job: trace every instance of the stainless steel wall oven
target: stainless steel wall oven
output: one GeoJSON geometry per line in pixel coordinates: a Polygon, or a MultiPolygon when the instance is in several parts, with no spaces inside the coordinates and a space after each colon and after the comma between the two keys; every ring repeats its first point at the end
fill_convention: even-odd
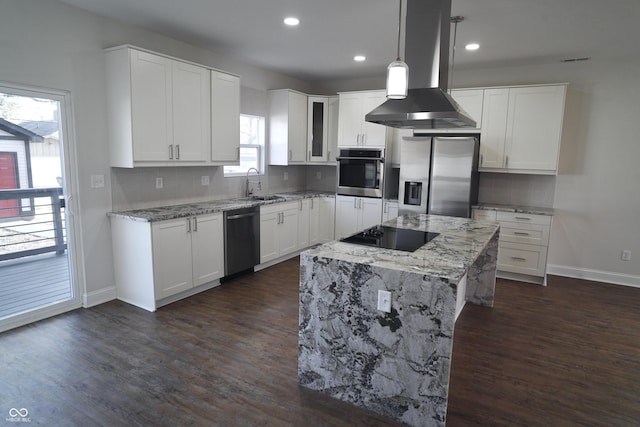
{"type": "Polygon", "coordinates": [[[347,195],[371,197],[382,198],[384,185],[383,181],[384,177],[384,149],[372,149],[350,148],[348,149],[341,149],[337,161],[337,193],[341,195],[347,195]]]}

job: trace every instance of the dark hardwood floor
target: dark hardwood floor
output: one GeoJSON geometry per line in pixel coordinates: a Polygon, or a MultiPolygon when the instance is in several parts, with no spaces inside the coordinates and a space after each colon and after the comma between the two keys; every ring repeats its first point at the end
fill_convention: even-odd
{"type": "MultiPolygon", "coordinates": [[[[31,425],[62,426],[201,426],[394,426],[395,422],[297,385],[298,257],[252,275],[242,276],[221,286],[150,313],[116,300],[90,309],[83,309],[0,334],[0,425],[12,408],[28,408],[31,425]]],[[[548,288],[499,280],[494,309],[467,305],[456,326],[449,401],[448,426],[481,425],[499,426],[566,425],[613,426],[639,425],[640,415],[640,290],[550,276],[548,288]]]]}

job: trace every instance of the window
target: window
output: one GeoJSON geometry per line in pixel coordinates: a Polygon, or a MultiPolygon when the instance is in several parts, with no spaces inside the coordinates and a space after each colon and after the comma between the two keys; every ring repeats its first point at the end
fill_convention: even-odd
{"type": "Polygon", "coordinates": [[[255,168],[264,173],[264,147],[265,121],[264,117],[240,114],[240,165],[224,166],[224,176],[229,176],[246,175],[249,168],[255,168]]]}

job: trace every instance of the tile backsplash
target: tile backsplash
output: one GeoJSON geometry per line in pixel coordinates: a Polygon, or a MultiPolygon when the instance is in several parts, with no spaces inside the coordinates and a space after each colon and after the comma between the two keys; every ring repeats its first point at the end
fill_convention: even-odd
{"type": "Polygon", "coordinates": [[[484,173],[480,173],[478,202],[483,203],[490,203],[512,205],[521,205],[548,208],[552,208],[553,206],[555,191],[555,176],[494,173],[484,173]]]}

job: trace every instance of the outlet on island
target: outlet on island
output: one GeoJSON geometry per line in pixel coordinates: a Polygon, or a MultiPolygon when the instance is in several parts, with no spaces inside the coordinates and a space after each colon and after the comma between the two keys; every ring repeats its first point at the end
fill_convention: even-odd
{"type": "Polygon", "coordinates": [[[391,312],[391,292],[382,290],[378,290],[378,298],[377,309],[384,312],[389,313],[391,312]]]}
{"type": "Polygon", "coordinates": [[[156,177],[155,185],[156,189],[162,189],[163,187],[163,178],[161,177],[156,177]]]}

